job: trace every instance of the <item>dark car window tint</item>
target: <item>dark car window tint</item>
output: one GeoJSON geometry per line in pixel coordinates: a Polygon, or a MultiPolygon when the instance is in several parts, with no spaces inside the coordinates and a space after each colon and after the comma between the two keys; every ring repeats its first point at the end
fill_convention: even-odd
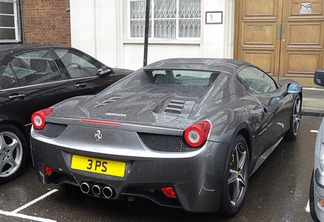
{"type": "Polygon", "coordinates": [[[10,63],[17,77],[20,86],[23,86],[37,84],[48,83],[54,81],[61,80],[62,78],[54,60],[51,57],[47,50],[39,50],[41,51],[36,51],[24,53],[17,55],[13,59],[10,63]]]}
{"type": "Polygon", "coordinates": [[[218,76],[219,72],[202,71],[196,70],[152,70],[147,72],[151,77],[152,80],[154,84],[174,84],[188,86],[208,86],[212,84],[218,76]]]}
{"type": "Polygon", "coordinates": [[[17,82],[14,74],[12,70],[8,65],[5,69],[5,67],[2,67],[4,70],[0,78],[0,89],[6,89],[11,88],[18,87],[18,83],[17,82]]]}
{"type": "Polygon", "coordinates": [[[87,77],[96,75],[98,71],[98,67],[92,63],[90,58],[88,56],[74,53],[74,52],[64,49],[55,49],[54,51],[57,53],[60,58],[67,69],[71,78],[76,78],[87,77]]]}
{"type": "Polygon", "coordinates": [[[270,92],[277,89],[277,86],[274,80],[269,76],[265,73],[258,69],[253,67],[246,67],[240,71],[239,76],[250,91],[257,94],[270,92]]]}

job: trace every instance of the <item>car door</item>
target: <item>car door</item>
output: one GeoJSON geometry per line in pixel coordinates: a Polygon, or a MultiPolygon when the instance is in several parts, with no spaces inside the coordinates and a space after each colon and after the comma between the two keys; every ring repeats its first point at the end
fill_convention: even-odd
{"type": "Polygon", "coordinates": [[[88,55],[78,50],[71,48],[54,48],[53,50],[57,55],[60,60],[62,70],[64,70],[70,81],[75,90],[72,92],[76,95],[80,95],[95,94],[115,82],[119,77],[113,75],[111,69],[88,55]]]}
{"type": "Polygon", "coordinates": [[[21,53],[14,55],[10,55],[10,58],[5,59],[9,62],[3,65],[0,80],[0,103],[2,103],[2,109],[7,110],[12,118],[24,124],[29,124],[32,113],[36,111],[50,106],[68,97],[71,90],[70,82],[62,76],[52,55],[47,49],[34,50],[21,53]]]}
{"type": "Polygon", "coordinates": [[[259,104],[253,109],[263,111],[262,120],[262,134],[259,139],[262,139],[265,143],[265,149],[276,143],[281,135],[285,132],[286,128],[285,127],[289,126],[289,118],[284,118],[285,113],[282,107],[285,97],[282,91],[275,82],[268,74],[257,68],[252,66],[248,66],[241,70],[239,74],[238,74],[244,84],[253,96],[254,95],[259,104]]]}

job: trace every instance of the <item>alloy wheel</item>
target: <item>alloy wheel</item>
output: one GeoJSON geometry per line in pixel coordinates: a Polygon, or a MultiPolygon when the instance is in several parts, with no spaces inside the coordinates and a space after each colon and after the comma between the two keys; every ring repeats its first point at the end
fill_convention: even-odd
{"type": "Polygon", "coordinates": [[[4,131],[0,133],[0,178],[3,177],[8,177],[15,173],[19,168],[22,163],[23,153],[23,147],[21,142],[17,135],[9,131],[4,131]]]}
{"type": "Polygon", "coordinates": [[[247,162],[247,151],[246,146],[242,143],[238,143],[235,148],[232,154],[230,165],[229,176],[228,180],[229,194],[230,199],[232,206],[236,206],[236,204],[241,202],[242,198],[244,198],[244,194],[246,189],[246,183],[248,179],[248,174],[246,169],[247,165],[246,160],[247,162]]]}
{"type": "Polygon", "coordinates": [[[293,131],[294,135],[297,135],[300,125],[301,117],[301,101],[299,97],[297,97],[294,104],[293,115],[293,120],[292,118],[293,124],[292,122],[293,131]]]}

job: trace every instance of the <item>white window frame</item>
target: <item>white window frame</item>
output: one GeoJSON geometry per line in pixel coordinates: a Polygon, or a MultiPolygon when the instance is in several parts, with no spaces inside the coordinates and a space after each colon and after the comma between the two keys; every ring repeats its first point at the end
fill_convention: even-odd
{"type": "Polygon", "coordinates": [[[15,39],[0,39],[0,43],[7,43],[20,42],[21,40],[21,38],[19,30],[18,19],[19,19],[18,14],[18,0],[0,0],[1,3],[12,3],[13,5],[13,13],[15,14],[6,14],[0,13],[0,15],[11,16],[13,17],[14,21],[14,27],[1,27],[0,25],[0,32],[1,30],[2,29],[14,29],[15,31],[15,39]]]}
{"type": "MultiPolygon", "coordinates": [[[[149,19],[151,20],[153,18],[151,25],[151,36],[149,36],[150,43],[178,43],[191,44],[195,44],[200,43],[201,38],[202,34],[202,21],[203,23],[202,14],[203,14],[201,9],[201,13],[200,18],[196,18],[196,19],[200,19],[200,37],[179,37],[179,20],[181,19],[178,12],[179,8],[179,0],[175,0],[177,1],[177,10],[176,17],[174,18],[165,18],[166,20],[171,19],[175,19],[176,21],[176,37],[174,38],[164,38],[154,37],[154,21],[155,19],[160,20],[164,20],[160,18],[155,18],[154,13],[154,0],[151,0],[150,4],[152,16],[153,17],[149,19]]],[[[144,1],[142,0],[127,0],[127,34],[128,42],[126,39],[125,43],[130,42],[128,43],[137,42],[142,42],[145,36],[141,37],[131,37],[131,32],[130,27],[131,29],[130,8],[130,2],[133,1],[144,1]]]]}

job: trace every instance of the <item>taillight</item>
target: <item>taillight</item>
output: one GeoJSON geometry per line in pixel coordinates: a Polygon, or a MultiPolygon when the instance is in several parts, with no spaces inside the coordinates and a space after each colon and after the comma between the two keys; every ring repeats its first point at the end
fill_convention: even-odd
{"type": "Polygon", "coordinates": [[[52,175],[53,171],[53,169],[51,167],[47,166],[45,166],[45,170],[43,171],[45,171],[45,175],[50,176],[52,175]]]}
{"type": "Polygon", "coordinates": [[[184,132],[184,138],[186,143],[190,146],[195,148],[198,147],[202,146],[206,141],[209,133],[210,131],[210,122],[206,120],[203,121],[198,123],[196,123],[188,127],[184,132]]]}
{"type": "Polygon", "coordinates": [[[45,124],[45,117],[52,113],[53,109],[54,108],[45,108],[47,109],[40,110],[34,113],[33,114],[31,118],[31,122],[34,128],[40,130],[44,128],[45,124]]]}

